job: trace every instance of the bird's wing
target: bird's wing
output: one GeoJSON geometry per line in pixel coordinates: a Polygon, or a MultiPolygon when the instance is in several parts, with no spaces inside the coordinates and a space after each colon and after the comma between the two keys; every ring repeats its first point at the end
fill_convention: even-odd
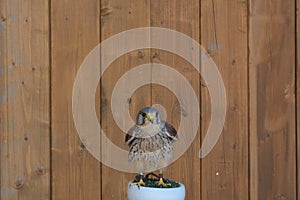
{"type": "Polygon", "coordinates": [[[137,127],[135,126],[131,128],[127,133],[125,139],[125,144],[129,146],[130,146],[135,139],[136,139],[135,136],[137,131],[136,130],[137,127]]]}
{"type": "Polygon", "coordinates": [[[165,131],[166,129],[165,133],[169,136],[168,137],[174,141],[177,141],[178,139],[178,135],[176,129],[170,124],[166,122],[164,122],[165,124],[165,131]]]}

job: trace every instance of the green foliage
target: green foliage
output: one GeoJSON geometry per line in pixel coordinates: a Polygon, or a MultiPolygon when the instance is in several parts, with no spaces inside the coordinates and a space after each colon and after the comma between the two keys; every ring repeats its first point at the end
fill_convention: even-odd
{"type": "MultiPolygon", "coordinates": [[[[143,178],[143,180],[145,184],[145,186],[141,186],[141,187],[145,187],[160,188],[175,188],[180,187],[180,184],[178,182],[168,179],[163,179],[163,180],[165,184],[166,185],[159,185],[158,183],[159,179],[157,178],[143,178]]],[[[133,183],[139,182],[138,181],[138,180],[134,180],[133,183]]]]}

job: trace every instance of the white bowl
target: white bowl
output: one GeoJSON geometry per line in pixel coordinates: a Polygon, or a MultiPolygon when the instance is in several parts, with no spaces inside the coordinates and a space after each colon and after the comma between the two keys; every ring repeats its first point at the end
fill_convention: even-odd
{"type": "Polygon", "coordinates": [[[185,187],[184,185],[180,183],[180,187],[174,188],[157,188],[145,187],[131,186],[131,182],[129,182],[127,192],[128,200],[184,200],[185,196],[185,187]]]}

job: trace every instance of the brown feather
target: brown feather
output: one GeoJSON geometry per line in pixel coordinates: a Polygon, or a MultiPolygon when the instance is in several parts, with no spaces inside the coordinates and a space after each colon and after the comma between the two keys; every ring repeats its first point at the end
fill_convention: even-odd
{"type": "Polygon", "coordinates": [[[130,146],[135,139],[135,134],[133,130],[134,130],[134,127],[128,131],[125,138],[125,144],[129,146],[130,146]]]}
{"type": "Polygon", "coordinates": [[[128,144],[126,143],[133,137],[129,134],[126,134],[125,141],[125,142],[128,146],[129,145],[133,142],[132,141],[128,144]]]}
{"type": "Polygon", "coordinates": [[[170,138],[174,140],[177,140],[178,139],[178,135],[176,129],[170,124],[166,122],[165,121],[165,126],[167,131],[171,137],[170,138]]]}

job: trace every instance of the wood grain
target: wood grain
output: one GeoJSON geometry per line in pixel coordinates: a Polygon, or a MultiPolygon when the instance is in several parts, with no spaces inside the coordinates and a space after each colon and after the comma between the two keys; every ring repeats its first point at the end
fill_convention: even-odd
{"type": "Polygon", "coordinates": [[[296,134],[295,129],[295,79],[295,1],[270,1],[250,0],[249,31],[249,62],[250,110],[250,157],[251,169],[250,173],[251,183],[251,199],[296,199],[296,146],[295,139],[296,134]]]}
{"type": "Polygon", "coordinates": [[[100,163],[95,159],[91,155],[80,141],[73,123],[72,110],[72,93],[73,83],[78,69],[83,60],[87,55],[100,41],[100,34],[99,30],[100,22],[100,6],[98,0],[80,1],[82,0],[67,0],[63,1],[51,1],[51,29],[52,69],[51,73],[52,91],[52,104],[51,108],[52,122],[52,200],[71,199],[101,199],[101,194],[100,163]]]}
{"type": "MultiPolygon", "coordinates": [[[[226,120],[223,129],[222,135],[210,154],[202,160],[202,184],[202,199],[248,199],[248,130],[247,75],[247,1],[204,0],[201,3],[201,43],[215,62],[222,76],[225,85],[227,98],[227,109],[226,120]]],[[[204,82],[201,89],[202,109],[202,138],[205,136],[211,116],[210,112],[211,106],[209,94],[204,82]]]]}
{"type": "MultiPolygon", "coordinates": [[[[121,76],[134,67],[142,64],[149,63],[149,50],[141,49],[143,50],[128,53],[123,56],[110,65],[103,74],[100,87],[101,89],[101,126],[110,140],[115,144],[127,151],[127,147],[124,145],[125,139],[125,133],[118,127],[113,118],[111,108],[111,94],[116,83],[121,76]]],[[[143,1],[137,0],[130,1],[104,0],[101,3],[101,11],[106,10],[110,10],[109,14],[101,14],[101,39],[102,41],[113,35],[129,29],[140,27],[146,27],[150,25],[150,0],[143,1]]],[[[127,199],[127,185],[130,180],[134,179],[135,174],[130,174],[112,169],[103,165],[102,170],[102,191],[104,191],[102,195],[102,200],[115,199],[127,199]]],[[[122,85],[124,92],[119,96],[127,96],[132,120],[135,120],[137,113],[142,107],[150,106],[151,95],[150,90],[150,85],[147,85],[141,88],[130,97],[127,91],[127,85],[122,85]]],[[[150,68],[149,73],[143,75],[146,79],[150,79],[150,68]]],[[[108,155],[112,153],[102,148],[102,152],[108,155]]],[[[136,77],[132,77],[127,81],[134,81],[136,77]]],[[[117,48],[121,48],[125,44],[120,44],[117,48]]],[[[130,119],[124,118],[124,124],[130,119]]],[[[117,159],[113,156],[110,156],[113,159],[117,159]]]]}
{"type": "Polygon", "coordinates": [[[296,166],[297,172],[297,185],[298,187],[296,188],[297,192],[297,199],[299,200],[300,198],[300,172],[300,167],[299,169],[300,163],[300,0],[297,0],[296,5],[296,50],[297,54],[296,55],[296,81],[295,79],[296,85],[296,111],[296,116],[297,122],[296,120],[297,125],[296,129],[297,135],[297,164],[296,162],[297,168],[296,166]]]}
{"type": "Polygon", "coordinates": [[[5,50],[1,52],[1,85],[4,81],[3,87],[1,86],[1,115],[4,125],[1,131],[1,199],[50,199],[50,170],[49,141],[50,139],[49,94],[49,8],[48,1],[31,0],[26,2],[19,0],[13,0],[11,1],[1,1],[1,15],[2,19],[1,26],[1,47],[5,50]],[[3,39],[7,41],[2,43],[3,39]]]}
{"type": "MultiPolygon", "coordinates": [[[[6,49],[7,45],[6,43],[7,39],[7,21],[6,23],[7,15],[6,11],[7,7],[7,1],[3,0],[0,0],[0,166],[2,169],[2,164],[6,160],[5,157],[5,137],[7,134],[7,124],[8,126],[7,119],[7,47],[6,49]]],[[[4,188],[2,184],[2,176],[4,176],[4,172],[0,169],[0,199],[1,199],[4,188]]]]}
{"type": "MultiPolygon", "coordinates": [[[[175,1],[169,0],[163,1],[155,0],[151,2],[151,26],[156,27],[163,27],[179,31],[189,36],[199,42],[200,36],[199,1],[194,0],[182,1],[177,0],[175,1]]],[[[200,126],[198,130],[193,131],[199,132],[191,146],[176,162],[168,167],[165,174],[165,178],[170,178],[185,184],[186,189],[186,199],[200,199],[200,160],[198,156],[200,147],[200,126]]],[[[181,105],[181,100],[176,98],[172,92],[165,87],[159,86],[154,84],[152,87],[152,105],[159,104],[165,108],[167,115],[167,121],[173,125],[178,129],[180,122],[181,124],[180,118],[191,115],[191,113],[185,113],[186,110],[194,110],[193,105],[181,105]]],[[[156,63],[161,63],[171,67],[181,73],[190,83],[200,101],[199,79],[200,80],[198,72],[186,61],[178,56],[169,52],[155,49],[152,49],[151,54],[151,62],[156,63]]],[[[156,80],[162,80],[171,75],[162,73],[160,74],[153,71],[153,76],[156,76],[156,80]]],[[[185,90],[184,86],[174,80],[175,87],[179,90],[185,90]]],[[[183,139],[183,134],[189,134],[187,133],[179,133],[179,138],[183,139]]],[[[191,123],[195,123],[192,120],[191,123]]]]}

